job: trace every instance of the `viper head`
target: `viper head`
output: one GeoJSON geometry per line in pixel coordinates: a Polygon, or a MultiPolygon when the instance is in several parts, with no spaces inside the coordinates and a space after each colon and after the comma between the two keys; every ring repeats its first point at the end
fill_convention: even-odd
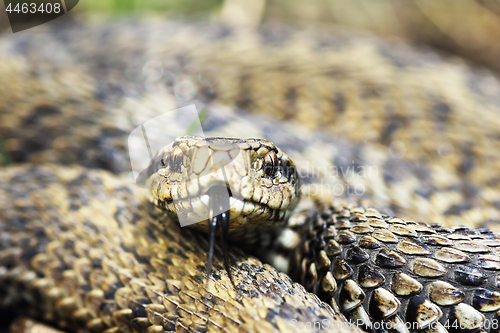
{"type": "MultiPolygon", "coordinates": [[[[228,237],[237,240],[254,237],[258,233],[281,226],[296,205],[299,199],[299,178],[296,168],[286,153],[268,140],[250,139],[244,140],[213,137],[209,138],[186,136],[177,139],[171,144],[158,152],[148,172],[152,199],[158,207],[179,218],[181,224],[209,233],[211,252],[217,225],[222,228],[223,252],[228,237]]],[[[211,266],[211,256],[209,252],[209,266],[211,266]]]]}

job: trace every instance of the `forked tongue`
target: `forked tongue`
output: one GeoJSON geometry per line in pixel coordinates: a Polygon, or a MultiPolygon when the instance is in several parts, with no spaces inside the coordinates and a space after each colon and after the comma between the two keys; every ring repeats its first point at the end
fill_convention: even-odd
{"type": "Polygon", "coordinates": [[[209,244],[209,248],[207,272],[206,278],[207,282],[211,274],[216,231],[220,226],[221,230],[221,246],[224,258],[224,267],[234,288],[236,287],[231,274],[230,269],[227,242],[228,244],[228,234],[230,215],[230,190],[224,185],[215,185],[210,187],[206,193],[209,197],[209,244]]]}

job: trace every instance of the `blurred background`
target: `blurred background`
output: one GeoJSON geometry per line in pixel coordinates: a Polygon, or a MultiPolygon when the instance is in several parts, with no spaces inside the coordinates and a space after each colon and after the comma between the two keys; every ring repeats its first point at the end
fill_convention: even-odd
{"type": "MultiPolygon", "coordinates": [[[[369,102],[360,108],[355,97],[350,105],[342,96],[349,96],[351,86],[341,79],[331,86],[312,75],[310,81],[289,71],[282,75],[280,66],[262,66],[271,57],[278,63],[294,65],[295,52],[247,52],[243,44],[215,41],[209,50],[196,47],[207,25],[200,24],[185,34],[177,34],[163,28],[145,32],[130,19],[126,25],[114,24],[100,32],[87,31],[77,38],[65,39],[64,28],[58,39],[25,31],[5,39],[0,51],[14,50],[8,64],[0,62],[0,75],[7,84],[3,97],[0,89],[0,135],[4,124],[7,139],[13,139],[0,146],[0,165],[3,150],[19,153],[16,162],[28,157],[33,161],[41,160],[54,142],[68,164],[74,159],[121,171],[128,166],[125,141],[115,142],[148,117],[192,103],[209,103],[213,98],[229,107],[239,107],[269,116],[286,117],[290,115],[277,112],[289,98],[310,113],[301,112],[298,120],[305,126],[319,124],[333,133],[358,143],[383,141],[380,150],[388,149],[397,156],[415,157],[415,168],[419,170],[421,147],[435,157],[448,156],[450,173],[468,169],[472,164],[467,158],[475,154],[491,160],[489,173],[483,168],[475,172],[480,181],[498,175],[498,164],[489,151],[498,150],[494,138],[499,138],[497,120],[473,115],[481,112],[498,115],[500,87],[494,77],[500,69],[500,2],[496,0],[245,0],[149,0],[82,0],[69,14],[52,21],[99,19],[108,22],[134,16],[150,19],[161,18],[203,22],[207,21],[251,28],[283,24],[302,27],[318,27],[327,34],[325,38],[333,50],[347,35],[371,34],[390,40],[402,39],[420,46],[418,56],[428,66],[425,74],[418,58],[412,65],[423,75],[411,76],[404,82],[383,66],[376,67],[376,53],[357,49],[335,63],[333,69],[360,81],[355,86],[369,102]],[[469,148],[469,137],[458,132],[445,132],[453,146],[437,146],[433,137],[425,135],[424,126],[434,130],[432,117],[410,118],[405,112],[420,111],[420,90],[427,87],[426,100],[438,116],[447,117],[450,107],[459,109],[453,123],[463,123],[464,127],[477,126],[477,131],[471,131],[480,148],[473,151],[469,148]],[[30,118],[33,103],[59,105],[70,94],[72,101],[63,107],[75,118],[62,119],[50,108],[41,108],[55,124],[55,135],[39,134],[37,123],[30,118]],[[247,73],[258,73],[259,86],[251,100],[238,99],[238,86],[247,73]],[[440,57],[426,57],[426,48],[461,57],[481,69],[478,77],[461,60],[453,59],[441,69],[440,57]],[[477,104],[470,104],[454,84],[462,84],[476,96],[477,104]],[[109,120],[122,112],[129,112],[133,126],[109,120]],[[84,130],[88,119],[104,125],[103,133],[84,130]],[[322,113],[324,105],[336,107],[341,115],[326,119],[322,113]],[[413,93],[392,100],[391,90],[401,86],[413,93]],[[26,78],[27,69],[35,68],[49,74],[26,78]],[[418,141],[406,135],[406,127],[418,127],[418,141]],[[185,54],[196,64],[208,70],[200,75],[200,68],[183,64],[185,54]],[[71,124],[79,124],[78,142],[64,120],[71,124]],[[34,82],[42,87],[35,97],[26,82],[34,82]],[[6,123],[13,119],[24,125],[21,132],[6,123]],[[349,124],[363,124],[364,128],[344,126],[349,120],[349,124]],[[485,127],[495,133],[484,139],[485,127]],[[235,45],[230,53],[221,51],[229,45],[235,45]],[[448,75],[448,68],[455,74],[458,67],[461,76],[448,75]],[[289,80],[295,83],[289,87],[281,83],[289,80]],[[289,89],[286,96],[276,87],[289,89]],[[161,61],[168,55],[176,61],[161,61]],[[22,104],[24,96],[30,96],[28,103],[22,104]],[[12,115],[24,112],[20,120],[12,115]],[[303,96],[307,103],[297,102],[303,96]],[[453,156],[452,151],[460,152],[458,157],[453,156]],[[400,142],[411,142],[406,147],[400,142]]],[[[458,177],[450,191],[462,191],[465,196],[475,197],[478,190],[458,177]]],[[[400,46],[393,47],[395,60],[413,54],[412,49],[400,46]]],[[[4,10],[0,7],[0,22],[4,34],[12,34],[4,10]]],[[[432,220],[438,222],[445,205],[438,205],[432,220]]],[[[411,169],[403,165],[397,171],[403,180],[411,169]]],[[[406,198],[395,191],[390,198],[399,203],[406,198]]],[[[40,27],[48,31],[58,25],[49,23],[40,27]]],[[[460,203],[461,194],[452,193],[454,202],[460,203]]],[[[305,74],[313,61],[305,59],[305,74]]],[[[278,37],[283,30],[277,29],[262,29],[275,32],[278,37]]],[[[433,186],[422,184],[424,194],[433,186]]],[[[494,195],[488,202],[500,202],[494,195]]],[[[391,51],[383,55],[391,60],[391,51]]],[[[396,60],[395,66],[405,66],[396,60]]]]}
{"type": "MultiPolygon", "coordinates": [[[[464,57],[476,63],[500,71],[500,4],[499,0],[348,0],[296,0],[292,1],[280,0],[205,0],[201,1],[191,0],[81,0],[73,11],[73,15],[85,15],[92,14],[117,16],[146,15],[164,16],[197,20],[221,21],[230,24],[256,26],[273,22],[285,22],[290,25],[335,25],[345,29],[370,32],[388,38],[398,37],[420,44],[425,44],[444,51],[464,57]]],[[[8,28],[8,22],[5,11],[0,6],[0,27],[4,29],[8,28]]]]}
{"type": "MultiPolygon", "coordinates": [[[[279,23],[295,26],[334,26],[341,30],[373,34],[388,39],[403,39],[415,44],[433,48],[447,54],[460,56],[477,66],[495,72],[500,72],[500,0],[293,0],[95,0],[80,0],[79,4],[69,14],[58,19],[77,19],[92,16],[113,19],[130,16],[171,18],[194,21],[210,21],[252,28],[279,23]]],[[[102,82],[117,82],[116,87],[123,87],[120,60],[127,59],[127,53],[120,58],[118,47],[116,67],[112,68],[115,53],[110,45],[97,45],[99,50],[88,54],[99,54],[102,48],[102,54],[108,56],[109,63],[104,62],[110,69],[102,82]]],[[[109,111],[108,100],[97,100],[90,111],[85,103],[73,105],[76,111],[89,111],[97,118],[100,113],[100,107],[109,111]]],[[[4,6],[4,2],[0,0],[0,34],[12,34],[4,6]]],[[[7,115],[10,107],[17,112],[24,106],[13,102],[7,106],[0,104],[0,117],[4,110],[7,115]]],[[[0,139],[0,167],[2,163],[2,156],[7,156],[5,146],[0,139]]],[[[119,136],[120,132],[108,123],[110,136],[119,136]]],[[[103,151],[114,151],[108,147],[108,141],[103,140],[99,142],[103,151]]],[[[40,137],[34,135],[32,141],[36,144],[33,150],[40,149],[40,137]]],[[[0,102],[9,101],[10,95],[0,95],[0,102]]],[[[58,100],[57,95],[46,94],[43,98],[58,100]]],[[[20,133],[30,135],[26,125],[20,133]]],[[[36,122],[32,122],[32,130],[36,133],[36,122]]],[[[23,78],[14,71],[14,78],[23,78]]],[[[140,61],[145,59],[135,59],[139,65],[143,65],[140,61]]],[[[67,145],[72,151],[77,151],[73,146],[67,145]]],[[[18,83],[20,92],[24,86],[18,83]]],[[[68,80],[72,83],[74,78],[70,76],[68,80]]],[[[81,143],[81,148],[90,146],[81,143]]],[[[31,53],[37,55],[38,49],[31,53]]],[[[485,177],[491,176],[485,171],[485,177]]],[[[108,91],[109,96],[116,96],[108,91]]],[[[395,192],[396,198],[400,192],[395,192]]]]}

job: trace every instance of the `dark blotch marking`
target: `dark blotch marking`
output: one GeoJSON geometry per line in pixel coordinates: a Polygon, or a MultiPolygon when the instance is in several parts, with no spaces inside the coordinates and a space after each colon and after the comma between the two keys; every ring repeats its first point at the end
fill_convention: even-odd
{"type": "Polygon", "coordinates": [[[429,112],[434,115],[434,116],[436,120],[439,124],[446,124],[449,118],[450,112],[451,114],[451,109],[449,105],[441,101],[436,101],[432,106],[430,111],[429,112]]]}
{"type": "Polygon", "coordinates": [[[456,267],[454,271],[454,275],[455,281],[463,285],[472,286],[478,286],[486,282],[488,277],[484,272],[477,268],[470,266],[461,265],[456,267]]]}
{"type": "Polygon", "coordinates": [[[285,110],[284,109],[284,114],[283,119],[288,119],[293,118],[297,111],[296,100],[297,102],[297,89],[294,87],[289,87],[285,95],[285,98],[287,102],[287,106],[285,110]]]}
{"type": "Polygon", "coordinates": [[[464,156],[458,168],[460,173],[463,174],[467,174],[474,168],[475,164],[475,160],[473,156],[464,156]]]}
{"type": "Polygon", "coordinates": [[[147,317],[147,315],[146,310],[144,305],[149,304],[152,302],[148,299],[146,298],[142,298],[140,299],[136,299],[135,302],[140,303],[132,307],[133,315],[136,317],[143,317],[143,318],[147,317]]]}
{"type": "Polygon", "coordinates": [[[478,288],[478,289],[474,291],[472,303],[474,308],[480,310],[481,310],[486,306],[491,306],[495,307],[499,305],[499,303],[498,296],[491,290],[482,288],[478,288]]]}
{"type": "Polygon", "coordinates": [[[369,255],[364,251],[360,248],[356,246],[353,246],[352,248],[348,250],[347,255],[347,260],[351,261],[353,263],[358,264],[364,262],[369,259],[369,255]]]}
{"type": "Polygon", "coordinates": [[[401,128],[403,124],[403,123],[400,118],[395,117],[391,117],[385,124],[386,124],[381,134],[381,141],[384,145],[388,145],[391,143],[393,135],[397,132],[397,130],[401,128]]]}
{"type": "Polygon", "coordinates": [[[406,321],[410,323],[418,323],[417,317],[419,312],[420,312],[420,306],[425,302],[424,298],[418,296],[414,296],[409,300],[406,313],[406,321]]]}
{"type": "Polygon", "coordinates": [[[373,281],[378,283],[376,284],[382,284],[385,280],[385,278],[383,274],[373,269],[369,266],[365,264],[364,264],[360,266],[358,276],[358,280],[361,284],[365,281],[373,281]]]}
{"type": "Polygon", "coordinates": [[[24,126],[37,125],[39,125],[43,117],[54,115],[57,115],[61,113],[60,109],[58,107],[51,105],[41,105],[34,108],[33,111],[30,116],[25,119],[23,123],[24,126]]]}
{"type": "Polygon", "coordinates": [[[104,297],[106,299],[113,300],[116,292],[118,289],[124,286],[121,282],[116,282],[111,285],[110,285],[108,290],[105,292],[104,297]]]}
{"type": "Polygon", "coordinates": [[[239,77],[240,88],[237,100],[236,101],[236,106],[242,109],[247,109],[251,106],[253,102],[251,94],[251,88],[249,87],[250,75],[249,73],[244,73],[239,77]]]}
{"type": "Polygon", "coordinates": [[[376,257],[375,262],[378,265],[382,267],[392,268],[396,268],[404,266],[405,263],[401,261],[401,260],[398,256],[393,253],[391,253],[387,250],[386,249],[382,249],[376,257]]]}
{"type": "Polygon", "coordinates": [[[344,113],[346,108],[347,103],[345,98],[343,94],[337,92],[332,100],[332,104],[335,106],[335,110],[338,112],[336,113],[344,113]]]}
{"type": "Polygon", "coordinates": [[[473,208],[473,207],[472,203],[468,202],[463,202],[461,203],[452,205],[449,209],[444,212],[444,215],[461,215],[462,213],[467,211],[473,208]]]}

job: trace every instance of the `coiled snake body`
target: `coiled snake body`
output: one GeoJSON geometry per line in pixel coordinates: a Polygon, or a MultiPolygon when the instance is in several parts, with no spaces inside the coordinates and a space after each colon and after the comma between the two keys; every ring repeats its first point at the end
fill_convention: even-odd
{"type": "MultiPolygon", "coordinates": [[[[493,75],[473,70],[461,62],[368,37],[351,38],[338,34],[272,28],[258,33],[164,22],[124,22],[115,24],[87,26],[83,23],[47,34],[4,37],[1,42],[0,130],[3,148],[10,161],[25,164],[2,168],[0,180],[0,298],[2,305],[73,332],[247,331],[330,330],[337,332],[359,330],[347,324],[340,311],[367,331],[497,331],[494,325],[500,305],[496,271],[500,268],[497,235],[488,230],[439,226],[435,223],[494,227],[499,217],[498,141],[500,84],[493,75]],[[297,190],[283,161],[282,149],[289,154],[303,183],[304,198],[288,222],[290,228],[276,239],[277,254],[266,258],[278,265],[288,262],[287,251],[295,247],[290,271],[303,286],[292,282],[290,278],[233,247],[228,251],[235,288],[222,265],[223,252],[216,247],[212,272],[207,283],[207,237],[180,225],[160,208],[168,209],[172,199],[184,199],[182,190],[167,190],[161,177],[185,162],[186,152],[177,150],[168,162],[161,158],[152,164],[152,194],[116,174],[128,169],[125,138],[133,127],[159,114],[193,102],[205,111],[204,132],[219,137],[261,137],[272,141],[257,156],[272,163],[272,169],[248,167],[265,188],[280,187],[281,200],[265,200],[273,212],[256,227],[227,226],[231,237],[268,237],[268,219],[282,221],[278,206],[296,204],[285,197],[297,190]]],[[[261,207],[249,206],[242,216],[255,214],[261,207]]],[[[241,180],[240,192],[230,190],[246,199],[241,180]]],[[[187,126],[173,121],[172,128],[187,126]]]]}

